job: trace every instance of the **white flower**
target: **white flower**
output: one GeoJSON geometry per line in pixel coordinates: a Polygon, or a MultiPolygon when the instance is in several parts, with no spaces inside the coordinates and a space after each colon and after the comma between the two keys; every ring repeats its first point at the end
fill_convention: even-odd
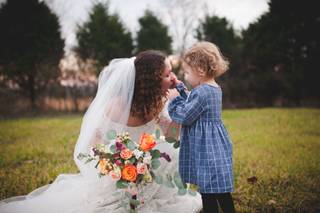
{"type": "Polygon", "coordinates": [[[108,147],[104,144],[101,143],[96,145],[96,149],[101,152],[109,152],[109,151],[108,147]]]}
{"type": "Polygon", "coordinates": [[[143,160],[143,163],[147,164],[151,164],[152,157],[150,153],[151,152],[146,152],[145,156],[143,160]]]}
{"type": "Polygon", "coordinates": [[[148,151],[146,152],[145,153],[145,157],[151,157],[151,153],[148,151]]]}
{"type": "Polygon", "coordinates": [[[136,148],[133,152],[133,153],[136,157],[137,159],[141,157],[142,157],[143,153],[143,152],[137,149],[136,148]]]}

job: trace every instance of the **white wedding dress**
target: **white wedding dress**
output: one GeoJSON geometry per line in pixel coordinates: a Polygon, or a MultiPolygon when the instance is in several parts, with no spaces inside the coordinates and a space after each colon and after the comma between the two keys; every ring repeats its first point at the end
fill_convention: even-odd
{"type": "MultiPolygon", "coordinates": [[[[112,61],[101,73],[99,77],[99,85],[97,94],[85,115],[82,122],[81,131],[75,148],[74,159],[81,173],[77,174],[60,174],[53,183],[39,188],[25,196],[19,196],[10,198],[0,201],[0,213],[101,213],[122,213],[126,212],[124,208],[118,208],[121,201],[121,196],[115,193],[117,190],[114,181],[108,176],[98,177],[98,172],[94,167],[94,162],[85,164],[76,158],[79,153],[89,152],[93,144],[99,142],[109,143],[105,138],[106,132],[111,129],[120,132],[129,132],[132,139],[138,141],[142,133],[154,133],[156,128],[160,126],[153,120],[141,126],[135,127],[130,127],[125,124],[128,119],[132,98],[135,75],[134,64],[133,65],[134,58],[128,59],[117,59],[112,61]]],[[[146,186],[144,196],[146,201],[137,208],[137,212],[142,213],[195,213],[200,211],[202,207],[201,197],[197,192],[197,196],[185,195],[181,196],[177,194],[177,189],[155,183],[146,186]]],[[[171,144],[165,142],[157,144],[156,148],[162,152],[166,152],[171,157],[172,161],[168,162],[161,158],[161,167],[156,170],[156,173],[164,175],[168,173],[172,174],[178,170],[178,149],[174,149],[171,144]]],[[[167,123],[169,118],[165,109],[160,116],[160,123],[167,123]]],[[[160,125],[162,130],[166,128],[166,125],[160,125]]]]}

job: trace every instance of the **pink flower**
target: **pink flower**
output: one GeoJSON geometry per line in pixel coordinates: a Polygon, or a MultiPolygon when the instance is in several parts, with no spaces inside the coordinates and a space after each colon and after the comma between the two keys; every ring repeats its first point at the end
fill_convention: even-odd
{"type": "Polygon", "coordinates": [[[120,153],[121,158],[126,160],[131,158],[133,155],[132,151],[131,151],[128,149],[123,149],[120,153]]]}
{"type": "Polygon", "coordinates": [[[121,169],[118,167],[114,167],[114,170],[110,171],[109,175],[110,175],[113,180],[120,180],[121,176],[121,169]]]}
{"type": "Polygon", "coordinates": [[[147,165],[143,163],[138,163],[137,166],[137,173],[140,174],[145,174],[148,169],[147,165]]]}
{"type": "Polygon", "coordinates": [[[145,201],[144,198],[141,198],[140,200],[141,204],[144,204],[145,201]]]}

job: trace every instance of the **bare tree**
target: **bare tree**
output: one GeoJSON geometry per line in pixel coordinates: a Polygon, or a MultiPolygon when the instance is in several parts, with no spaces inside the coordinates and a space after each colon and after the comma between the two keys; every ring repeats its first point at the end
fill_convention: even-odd
{"type": "Polygon", "coordinates": [[[195,1],[193,0],[165,0],[163,3],[166,9],[166,13],[169,20],[171,24],[171,31],[173,35],[175,42],[174,46],[176,52],[181,53],[186,49],[188,43],[194,39],[193,31],[194,32],[200,19],[204,16],[207,11],[206,8],[207,8],[204,0],[195,1]]]}

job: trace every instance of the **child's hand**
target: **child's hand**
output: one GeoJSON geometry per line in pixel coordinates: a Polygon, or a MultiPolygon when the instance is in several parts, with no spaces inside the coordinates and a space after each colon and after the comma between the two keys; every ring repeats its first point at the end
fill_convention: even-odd
{"type": "Polygon", "coordinates": [[[176,75],[172,72],[171,73],[171,80],[172,84],[170,88],[172,89],[176,87],[176,85],[182,82],[182,81],[179,80],[176,75]]]}
{"type": "Polygon", "coordinates": [[[176,97],[180,95],[178,91],[175,89],[169,89],[167,93],[167,97],[170,101],[174,99],[176,97]]]}

